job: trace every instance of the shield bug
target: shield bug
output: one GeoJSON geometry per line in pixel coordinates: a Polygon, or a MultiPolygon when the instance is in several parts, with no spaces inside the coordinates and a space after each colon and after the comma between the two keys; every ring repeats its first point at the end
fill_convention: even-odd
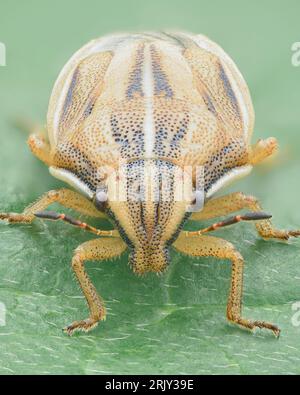
{"type": "Polygon", "coordinates": [[[249,329],[266,328],[279,335],[279,328],[269,322],[248,320],[241,315],[244,259],[230,242],[205,234],[221,227],[245,220],[255,220],[258,233],[265,239],[287,239],[292,236],[299,236],[300,231],[282,231],[274,228],[268,215],[263,213],[257,199],[239,192],[215,198],[215,193],[232,181],[249,174],[253,167],[274,152],[278,146],[275,139],[260,140],[253,146],[250,142],[254,121],[254,113],[248,88],[241,74],[232,60],[219,46],[204,36],[177,32],[163,33],[118,34],[91,41],[72,56],[59,74],[50,99],[47,121],[47,135],[32,133],[27,142],[33,153],[48,166],[53,176],[64,181],[73,188],[50,191],[20,213],[1,213],[0,218],[12,223],[24,222],[31,223],[36,217],[64,221],[94,233],[98,237],[79,246],[75,251],[72,261],[72,266],[88,304],[90,317],[73,323],[64,329],[69,335],[78,330],[90,331],[106,316],[104,304],[86,273],[84,266],[85,261],[112,258],[121,254],[128,248],[130,263],[135,273],[163,272],[169,264],[169,249],[173,248],[188,255],[201,257],[210,256],[231,261],[232,275],[227,310],[227,320],[249,329]],[[63,214],[44,210],[54,201],[88,216],[110,219],[115,228],[111,231],[103,231],[63,214]],[[182,231],[183,224],[190,220],[200,221],[226,215],[246,208],[248,213],[231,217],[199,231],[182,231]],[[182,183],[184,192],[180,199],[175,196],[182,183]],[[182,181],[187,173],[191,182],[187,188],[182,181]]]}

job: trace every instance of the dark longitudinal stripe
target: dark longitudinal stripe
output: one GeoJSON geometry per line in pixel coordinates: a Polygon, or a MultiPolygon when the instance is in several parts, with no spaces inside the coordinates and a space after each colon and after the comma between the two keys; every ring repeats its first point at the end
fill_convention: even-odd
{"type": "Polygon", "coordinates": [[[165,97],[169,98],[173,96],[173,92],[169,83],[166,75],[163,71],[159,62],[159,59],[158,54],[154,46],[155,45],[151,45],[150,50],[152,61],[152,67],[154,83],[154,91],[155,95],[160,95],[158,94],[165,93],[165,97]]]}
{"type": "Polygon", "coordinates": [[[83,113],[83,117],[84,119],[88,117],[90,115],[91,115],[93,109],[95,104],[96,99],[94,96],[93,98],[89,100],[87,105],[83,113]]]}
{"type": "Polygon", "coordinates": [[[137,52],[134,69],[133,70],[130,74],[129,83],[126,93],[127,98],[131,99],[133,98],[135,94],[140,94],[138,95],[143,96],[142,79],[142,73],[144,58],[144,45],[141,45],[137,51],[137,52]]]}
{"type": "Polygon", "coordinates": [[[238,104],[237,99],[234,93],[230,82],[222,65],[220,63],[219,65],[220,73],[220,77],[223,82],[224,88],[228,96],[237,115],[240,116],[240,110],[238,104]]]}
{"type": "Polygon", "coordinates": [[[217,115],[217,112],[211,99],[208,94],[204,93],[203,96],[203,98],[206,104],[209,111],[216,115],[217,115]]]}
{"type": "Polygon", "coordinates": [[[114,137],[115,141],[122,144],[123,142],[122,131],[119,125],[118,119],[116,115],[111,115],[111,124],[112,136],[114,137]]]}
{"type": "Polygon", "coordinates": [[[69,87],[66,97],[63,107],[62,118],[64,121],[67,115],[67,114],[72,102],[73,94],[77,81],[79,72],[78,68],[76,68],[73,74],[70,86],[69,87]]]}

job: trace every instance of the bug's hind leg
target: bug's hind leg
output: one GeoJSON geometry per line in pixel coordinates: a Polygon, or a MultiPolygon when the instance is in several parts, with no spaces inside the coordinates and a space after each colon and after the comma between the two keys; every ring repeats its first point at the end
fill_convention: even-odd
{"type": "Polygon", "coordinates": [[[96,217],[105,217],[102,213],[94,207],[93,203],[88,200],[77,192],[64,188],[57,190],[52,190],[46,193],[40,198],[35,202],[27,207],[25,209],[22,214],[14,213],[0,213],[0,219],[5,220],[11,223],[31,223],[35,218],[35,213],[40,212],[53,203],[58,203],[66,207],[77,211],[85,215],[96,217]]]}
{"type": "Polygon", "coordinates": [[[225,240],[210,236],[205,236],[199,235],[190,237],[189,232],[182,232],[173,245],[176,249],[186,254],[199,257],[212,256],[219,259],[227,259],[231,260],[232,266],[231,284],[227,307],[227,317],[229,321],[251,330],[257,328],[265,328],[271,330],[277,336],[279,336],[280,332],[279,328],[275,325],[264,321],[249,320],[242,317],[242,300],[243,278],[243,274],[244,260],[240,253],[236,250],[232,244],[225,240]]]}
{"type": "Polygon", "coordinates": [[[96,290],[85,271],[84,266],[85,261],[90,260],[100,260],[109,259],[120,255],[126,248],[126,244],[119,238],[101,238],[85,242],[76,249],[72,261],[72,267],[78,280],[89,307],[90,314],[88,318],[83,320],[75,321],[64,329],[67,334],[72,335],[76,331],[88,331],[94,328],[100,320],[105,320],[106,312],[102,298],[98,295],[96,290]]]}

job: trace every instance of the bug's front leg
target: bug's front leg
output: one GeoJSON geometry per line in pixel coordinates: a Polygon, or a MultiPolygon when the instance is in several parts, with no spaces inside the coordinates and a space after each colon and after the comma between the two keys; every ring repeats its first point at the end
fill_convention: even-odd
{"type": "Polygon", "coordinates": [[[244,260],[240,253],[236,250],[232,244],[225,240],[210,236],[196,235],[198,236],[189,235],[189,232],[182,232],[173,245],[176,249],[184,253],[193,256],[202,257],[212,256],[219,259],[227,259],[231,260],[232,266],[231,284],[227,307],[227,317],[229,321],[251,330],[257,327],[271,330],[278,337],[280,333],[280,329],[275,325],[264,321],[250,320],[242,317],[242,300],[243,278],[243,274],[244,260]]]}
{"type": "Polygon", "coordinates": [[[103,217],[102,213],[94,207],[93,203],[88,200],[77,192],[64,188],[57,190],[53,190],[46,193],[34,203],[25,208],[24,213],[0,213],[0,220],[5,220],[11,223],[31,223],[35,218],[34,214],[43,210],[53,203],[58,203],[66,207],[80,212],[85,215],[96,217],[103,217]]]}
{"type": "Polygon", "coordinates": [[[84,266],[85,261],[90,260],[100,260],[109,259],[120,255],[126,248],[126,244],[119,238],[101,238],[85,242],[76,249],[72,261],[72,267],[79,282],[81,288],[88,303],[90,314],[88,318],[83,320],[75,321],[64,329],[67,334],[72,335],[76,331],[89,331],[97,326],[98,322],[105,319],[106,313],[105,307],[102,298],[98,295],[96,290],[85,271],[84,266]]]}

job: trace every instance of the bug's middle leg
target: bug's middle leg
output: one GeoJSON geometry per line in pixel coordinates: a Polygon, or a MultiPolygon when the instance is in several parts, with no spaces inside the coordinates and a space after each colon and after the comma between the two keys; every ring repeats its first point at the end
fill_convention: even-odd
{"type": "Polygon", "coordinates": [[[77,192],[64,188],[57,190],[52,190],[46,193],[40,198],[37,201],[26,207],[23,213],[0,213],[0,219],[5,220],[12,223],[31,223],[35,218],[34,214],[43,210],[53,203],[58,203],[65,207],[72,209],[86,215],[94,217],[101,217],[104,215],[94,207],[93,203],[88,200],[77,192]]]}
{"type": "MultiPolygon", "coordinates": [[[[210,200],[206,203],[203,210],[192,214],[191,219],[194,220],[204,220],[226,215],[243,209],[247,209],[256,212],[262,212],[263,210],[258,200],[253,196],[238,192],[236,192],[210,200]]],[[[268,239],[275,238],[283,240],[287,240],[291,237],[295,237],[300,236],[300,230],[281,230],[275,228],[270,219],[265,219],[256,221],[255,224],[257,230],[261,237],[268,239]]]]}
{"type": "Polygon", "coordinates": [[[83,320],[75,321],[64,329],[67,334],[72,335],[76,331],[80,330],[84,331],[88,331],[94,328],[100,320],[105,320],[106,312],[103,300],[97,293],[96,289],[90,280],[84,268],[85,261],[90,260],[100,260],[109,259],[120,255],[126,248],[126,244],[119,238],[102,238],[89,241],[82,244],[76,249],[72,261],[72,267],[88,304],[90,314],[88,318],[83,320]]]}
{"type": "Polygon", "coordinates": [[[243,279],[243,273],[244,261],[242,256],[234,247],[230,242],[216,237],[199,235],[197,236],[189,236],[188,232],[183,231],[173,244],[176,249],[186,254],[199,257],[201,256],[206,257],[211,256],[220,259],[229,259],[232,264],[231,284],[227,307],[227,318],[229,321],[251,330],[257,327],[272,330],[275,335],[278,336],[280,332],[279,328],[275,325],[264,321],[252,320],[246,319],[242,317],[242,301],[243,279]]]}

